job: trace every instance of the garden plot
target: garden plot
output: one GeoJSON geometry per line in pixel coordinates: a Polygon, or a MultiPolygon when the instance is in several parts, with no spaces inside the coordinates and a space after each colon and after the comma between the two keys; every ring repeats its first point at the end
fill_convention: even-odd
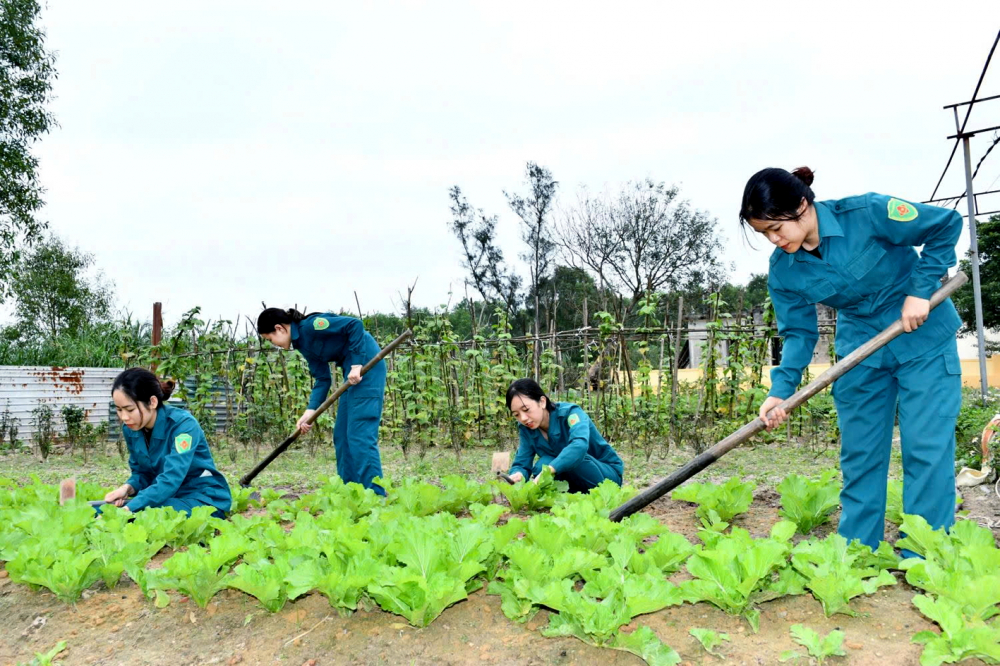
{"type": "MultiPolygon", "coordinates": [[[[52,485],[6,483],[2,490],[4,576],[0,588],[0,614],[11,628],[0,641],[0,660],[17,664],[66,641],[63,663],[262,663],[271,661],[333,663],[716,663],[720,654],[732,663],[809,663],[809,653],[832,652],[825,663],[928,664],[1000,649],[997,621],[1000,555],[991,532],[964,520],[947,536],[906,517],[907,546],[928,559],[902,562],[887,543],[874,553],[823,531],[836,508],[826,497],[830,479],[802,479],[782,483],[782,493],[738,483],[704,484],[694,492],[698,505],[672,499],[669,521],[656,520],[665,501],[618,524],[603,517],[633,491],[607,484],[588,496],[563,495],[551,479],[520,489],[450,477],[439,486],[412,481],[389,486],[389,501],[335,480],[296,499],[269,492],[254,507],[245,493],[236,499],[241,512],[224,522],[197,511],[189,520],[162,510],[142,512],[132,523],[115,510],[96,522],[81,505],[57,508],[52,485]]],[[[82,494],[98,495],[103,489],[81,486],[82,494]]]]}

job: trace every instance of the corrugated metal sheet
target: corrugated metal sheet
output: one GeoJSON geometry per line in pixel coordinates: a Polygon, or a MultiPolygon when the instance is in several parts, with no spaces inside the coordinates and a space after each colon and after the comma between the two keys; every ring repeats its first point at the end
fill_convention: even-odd
{"type": "Polygon", "coordinates": [[[31,440],[34,430],[31,412],[40,404],[48,404],[54,412],[54,426],[57,432],[65,433],[65,426],[60,411],[62,407],[70,405],[84,408],[89,422],[96,424],[108,421],[110,393],[113,380],[121,370],[113,368],[66,368],[43,366],[0,366],[0,412],[9,410],[13,418],[17,418],[18,438],[26,442],[31,440]]]}
{"type": "MultiPolygon", "coordinates": [[[[39,404],[48,404],[53,410],[53,422],[57,433],[64,434],[65,428],[60,409],[71,404],[85,409],[88,422],[96,424],[107,423],[110,439],[116,438],[119,425],[111,398],[111,387],[116,376],[121,372],[121,368],[66,368],[42,366],[0,366],[0,412],[9,410],[13,418],[17,419],[18,437],[23,442],[31,441],[34,431],[32,412],[39,404]]],[[[218,397],[213,407],[217,431],[225,430],[227,425],[226,386],[219,381],[215,387],[218,397]]],[[[193,393],[197,386],[193,378],[185,381],[185,388],[193,393]]],[[[173,397],[169,404],[183,407],[185,403],[173,397]]]]}

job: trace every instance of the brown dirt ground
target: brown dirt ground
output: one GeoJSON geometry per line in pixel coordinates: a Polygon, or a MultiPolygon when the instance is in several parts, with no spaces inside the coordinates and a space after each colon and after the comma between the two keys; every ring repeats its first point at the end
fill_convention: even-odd
{"type": "MultiPolygon", "coordinates": [[[[98,584],[75,606],[64,605],[48,592],[33,593],[27,586],[15,585],[0,571],[0,623],[7,628],[0,633],[0,664],[29,662],[34,652],[44,652],[63,639],[69,644],[60,661],[65,664],[168,664],[175,666],[194,664],[429,664],[604,665],[642,664],[638,658],[624,652],[595,648],[571,638],[546,639],[537,630],[548,622],[544,611],[525,626],[508,621],[501,612],[499,598],[480,591],[446,611],[426,629],[413,628],[402,618],[374,608],[341,618],[318,593],[286,605],[280,613],[268,614],[252,598],[232,589],[221,592],[205,610],[173,594],[170,606],[158,610],[128,581],[111,591],[98,584]]],[[[708,655],[688,633],[691,627],[704,627],[728,633],[732,640],[720,647],[725,663],[745,665],[776,665],[782,651],[801,648],[790,639],[790,626],[801,622],[823,633],[839,627],[846,635],[847,658],[832,658],[829,663],[886,666],[918,664],[921,647],[909,641],[915,632],[935,628],[909,603],[915,590],[904,582],[851,602],[859,616],[825,618],[819,603],[809,596],[781,599],[761,605],[761,632],[753,635],[745,622],[704,603],[671,608],[638,619],[678,651],[688,666],[720,663],[718,658],[708,655]]],[[[778,496],[772,489],[759,490],[749,512],[733,522],[762,537],[777,519],[778,496]]],[[[671,528],[693,539],[698,526],[691,504],[662,499],[646,510],[671,528]]],[[[969,517],[1000,531],[1000,502],[991,490],[990,494],[974,489],[965,492],[969,517]]],[[[827,534],[833,527],[827,524],[818,533],[827,534]]]]}

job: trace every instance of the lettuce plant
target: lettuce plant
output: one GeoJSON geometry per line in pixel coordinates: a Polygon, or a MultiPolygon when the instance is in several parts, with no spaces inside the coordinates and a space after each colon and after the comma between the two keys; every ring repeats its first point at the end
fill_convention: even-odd
{"type": "Polygon", "coordinates": [[[272,613],[279,611],[288,599],[287,585],[285,580],[290,570],[288,558],[279,557],[273,560],[262,559],[252,564],[241,563],[236,565],[232,573],[223,580],[223,586],[240,590],[247,594],[257,598],[265,609],[272,613]]]}
{"type": "Polygon", "coordinates": [[[938,624],[941,628],[941,634],[930,631],[919,632],[912,637],[913,642],[925,645],[920,660],[921,666],[935,666],[946,663],[956,663],[967,659],[978,658],[990,664],[1000,664],[1000,622],[987,623],[982,619],[968,620],[965,616],[961,604],[948,598],[934,598],[924,595],[916,595],[913,599],[913,603],[924,615],[938,624]]]}
{"type": "MultiPolygon", "coordinates": [[[[791,562],[796,572],[803,577],[803,583],[821,603],[827,618],[837,613],[856,615],[849,605],[850,599],[863,594],[873,594],[879,587],[897,584],[892,574],[876,565],[872,565],[872,548],[855,541],[849,544],[843,536],[835,533],[822,540],[813,539],[799,543],[792,551],[791,562]]],[[[891,547],[883,541],[880,550],[882,555],[893,559],[891,547]]]]}
{"type": "Polygon", "coordinates": [[[146,586],[148,590],[176,590],[189,597],[196,602],[199,607],[204,608],[215,594],[227,586],[226,581],[229,565],[221,562],[219,557],[210,553],[200,546],[192,545],[187,551],[176,553],[165,561],[161,569],[146,570],[146,586]]]}
{"type": "Polygon", "coordinates": [[[684,599],[690,602],[707,601],[730,614],[743,616],[755,632],[759,629],[759,611],[753,607],[756,602],[765,598],[772,583],[772,574],[784,565],[790,549],[789,541],[795,532],[797,526],[789,521],[781,521],[772,528],[770,538],[754,540],[745,529],[735,528],[730,535],[721,535],[712,547],[697,551],[688,558],[686,568],[695,579],[681,583],[684,599]]]}
{"type": "Polygon", "coordinates": [[[722,521],[728,521],[738,514],[746,512],[752,502],[752,494],[757,486],[751,482],[745,483],[735,476],[727,480],[724,484],[718,485],[710,483],[689,483],[673,491],[672,499],[691,502],[699,505],[696,514],[700,519],[708,516],[710,511],[715,511],[722,521]]]}
{"type": "Polygon", "coordinates": [[[546,466],[535,481],[527,480],[512,485],[502,482],[494,482],[495,486],[508,501],[512,510],[518,512],[523,510],[534,511],[544,508],[551,508],[554,504],[559,493],[565,493],[569,487],[568,483],[563,481],[556,481],[550,470],[546,466]]]}
{"type": "Polygon", "coordinates": [[[97,561],[98,553],[94,551],[84,552],[59,547],[55,541],[36,543],[32,546],[23,548],[6,566],[11,580],[49,589],[63,602],[72,603],[79,599],[83,591],[100,578],[101,569],[97,561]]]}
{"type": "Polygon", "coordinates": [[[327,597],[330,606],[344,612],[356,610],[360,599],[370,585],[376,582],[383,566],[378,560],[370,557],[357,557],[344,561],[338,558],[330,558],[324,556],[303,562],[289,571],[285,576],[284,580],[287,585],[287,596],[291,601],[311,591],[316,591],[327,597]]]}
{"type": "MultiPolygon", "coordinates": [[[[829,656],[847,656],[843,649],[844,633],[838,630],[833,630],[822,638],[815,630],[800,624],[791,626],[791,634],[794,641],[807,648],[809,655],[815,658],[821,666],[829,656]]],[[[785,661],[801,657],[797,651],[785,651],[778,660],[785,661]]]]}
{"type": "Polygon", "coordinates": [[[779,513],[782,517],[797,524],[799,534],[808,534],[816,527],[828,521],[831,514],[838,508],[841,485],[836,479],[836,470],[828,470],[815,479],[811,479],[795,474],[788,476],[776,487],[781,494],[781,509],[779,513]]]}
{"type": "Polygon", "coordinates": [[[709,629],[701,628],[691,628],[689,631],[690,635],[697,639],[704,649],[710,654],[722,658],[722,656],[714,650],[730,639],[729,635],[725,633],[718,633],[709,629]]]}

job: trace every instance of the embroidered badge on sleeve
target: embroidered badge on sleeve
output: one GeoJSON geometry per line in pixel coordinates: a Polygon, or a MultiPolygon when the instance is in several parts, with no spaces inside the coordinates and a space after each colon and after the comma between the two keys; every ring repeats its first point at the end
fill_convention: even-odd
{"type": "Polygon", "coordinates": [[[569,427],[572,427],[576,425],[580,422],[580,417],[576,414],[572,414],[568,417],[567,422],[569,427]]]}
{"type": "Polygon", "coordinates": [[[893,220],[903,222],[908,222],[918,218],[918,212],[915,206],[904,201],[894,198],[890,198],[888,205],[888,217],[893,220]]]}
{"type": "Polygon", "coordinates": [[[318,317],[313,321],[314,330],[326,330],[329,326],[329,322],[326,318],[318,317]]]}
{"type": "Polygon", "coordinates": [[[182,454],[188,452],[192,449],[193,440],[190,434],[180,434],[175,439],[175,451],[182,454]]]}

